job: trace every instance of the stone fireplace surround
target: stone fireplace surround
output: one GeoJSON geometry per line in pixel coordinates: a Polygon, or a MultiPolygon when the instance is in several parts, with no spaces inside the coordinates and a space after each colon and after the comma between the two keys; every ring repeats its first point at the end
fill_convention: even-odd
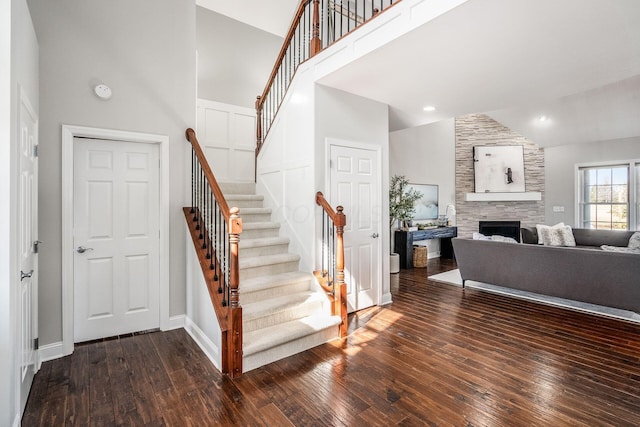
{"type": "Polygon", "coordinates": [[[544,152],[538,145],[483,114],[470,114],[455,119],[456,193],[456,217],[459,237],[471,237],[473,233],[478,231],[479,221],[520,221],[522,226],[534,226],[545,222],[544,193],[544,152]],[[524,145],[525,183],[527,192],[540,192],[542,200],[494,201],[466,201],[466,193],[474,193],[473,145],[524,145]]]}

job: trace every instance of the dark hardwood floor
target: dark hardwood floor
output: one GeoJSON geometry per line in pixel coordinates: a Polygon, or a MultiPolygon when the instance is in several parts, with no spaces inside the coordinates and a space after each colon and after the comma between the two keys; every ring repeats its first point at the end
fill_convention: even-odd
{"type": "Polygon", "coordinates": [[[428,281],[426,276],[455,267],[451,262],[434,260],[424,269],[404,270],[392,279],[393,305],[369,309],[350,317],[350,334],[345,342],[333,342],[258,369],[233,382],[217,372],[184,330],[152,333],[78,346],[72,356],[44,363],[34,382],[22,426],[104,425],[155,426],[259,425],[280,426],[387,426],[391,425],[468,426],[640,426],[640,325],[492,294],[428,281]]]}

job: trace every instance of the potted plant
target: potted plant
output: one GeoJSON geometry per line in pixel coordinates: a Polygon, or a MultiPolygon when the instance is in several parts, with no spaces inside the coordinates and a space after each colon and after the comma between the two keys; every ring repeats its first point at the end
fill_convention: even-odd
{"type": "MultiPolygon", "coordinates": [[[[407,222],[411,221],[415,211],[414,207],[414,203],[422,197],[422,193],[414,189],[407,189],[409,182],[405,176],[399,175],[394,175],[391,179],[389,193],[389,208],[390,232],[392,232],[394,222],[398,222],[398,228],[406,228],[407,222]]],[[[391,247],[390,272],[395,273],[399,272],[399,255],[393,252],[393,247],[391,247]]],[[[390,245],[392,240],[390,237],[390,245]]]]}

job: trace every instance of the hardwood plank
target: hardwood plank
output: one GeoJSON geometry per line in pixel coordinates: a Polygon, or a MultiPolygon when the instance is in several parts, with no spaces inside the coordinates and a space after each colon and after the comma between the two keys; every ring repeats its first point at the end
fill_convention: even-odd
{"type": "Polygon", "coordinates": [[[91,367],[89,386],[90,418],[91,425],[115,425],[114,404],[109,376],[106,347],[105,342],[101,342],[89,345],[89,350],[88,360],[91,367]]]}

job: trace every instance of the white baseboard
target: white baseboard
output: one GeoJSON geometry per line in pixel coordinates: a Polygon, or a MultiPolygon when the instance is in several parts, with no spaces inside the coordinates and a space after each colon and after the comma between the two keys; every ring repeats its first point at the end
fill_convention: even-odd
{"type": "Polygon", "coordinates": [[[190,318],[185,317],[185,329],[198,345],[218,370],[221,370],[221,363],[220,350],[190,318]]]}
{"type": "Polygon", "coordinates": [[[167,326],[161,329],[164,331],[172,330],[176,329],[183,328],[185,327],[185,322],[186,316],[184,315],[176,315],[178,316],[174,316],[170,317],[167,325],[164,326],[167,326]]]}
{"type": "Polygon", "coordinates": [[[379,304],[380,306],[387,305],[393,302],[392,299],[392,295],[390,292],[388,293],[383,294],[381,300],[379,304]]]}
{"type": "Polygon", "coordinates": [[[63,342],[61,341],[41,346],[38,351],[39,353],[39,359],[40,363],[55,359],[60,358],[65,356],[63,342]]]}

